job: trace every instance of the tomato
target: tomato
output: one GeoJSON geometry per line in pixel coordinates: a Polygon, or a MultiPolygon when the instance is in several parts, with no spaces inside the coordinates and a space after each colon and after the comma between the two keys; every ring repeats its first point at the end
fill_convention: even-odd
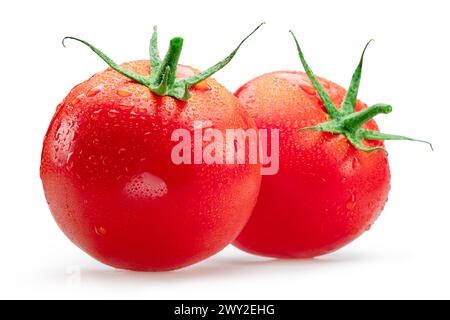
{"type": "Polygon", "coordinates": [[[172,132],[181,129],[193,131],[193,122],[209,120],[216,130],[224,131],[231,128],[256,129],[255,124],[234,95],[208,76],[230,62],[231,58],[215,66],[214,70],[199,75],[195,69],[177,64],[182,42],[180,38],[173,39],[168,55],[161,61],[156,53],[156,29],[152,42],[152,61],[135,61],[119,66],[94,47],[83,41],[87,45],[112,67],[75,87],[58,107],[44,140],[40,172],[47,201],[57,223],[70,240],[93,257],[113,267],[140,271],[162,271],[178,269],[200,261],[218,252],[235,239],[249,218],[257,198],[261,179],[259,164],[199,165],[175,164],[170,154],[177,142],[172,140],[172,132]]]}
{"type": "Polygon", "coordinates": [[[259,198],[251,218],[235,243],[237,247],[251,253],[266,256],[284,258],[311,258],[332,252],[351,242],[371,227],[385,206],[390,188],[390,173],[387,155],[380,140],[394,139],[413,140],[408,138],[379,133],[377,125],[371,118],[377,113],[390,113],[391,107],[387,105],[376,105],[369,108],[361,102],[356,100],[361,74],[363,58],[355,72],[349,92],[331,81],[315,77],[306,62],[298,45],[301,60],[307,72],[281,71],[263,75],[247,83],[237,91],[236,95],[250,113],[259,128],[276,128],[280,130],[280,169],[277,175],[263,177],[259,198]]]}

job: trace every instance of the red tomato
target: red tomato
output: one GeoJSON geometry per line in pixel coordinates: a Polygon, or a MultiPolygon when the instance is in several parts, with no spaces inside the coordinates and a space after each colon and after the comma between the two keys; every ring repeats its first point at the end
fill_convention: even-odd
{"type": "MultiPolygon", "coordinates": [[[[366,110],[366,105],[356,100],[362,65],[362,59],[353,79],[347,114],[341,108],[334,121],[330,114],[335,107],[342,104],[347,93],[343,88],[325,79],[318,79],[319,85],[313,85],[314,77],[311,72],[309,78],[304,72],[283,71],[266,74],[248,82],[237,91],[236,95],[255,120],[258,128],[278,128],[280,132],[280,170],[278,175],[263,177],[259,198],[252,217],[234,244],[238,247],[248,252],[265,256],[287,258],[311,258],[337,250],[355,239],[371,227],[386,203],[390,187],[390,174],[387,156],[383,150],[371,149],[383,147],[383,143],[378,141],[360,141],[363,134],[379,139],[411,139],[403,137],[380,134],[375,122],[369,119],[378,112],[388,113],[392,110],[388,105],[377,105],[366,110]],[[354,122],[348,126],[343,123],[352,117],[354,122]],[[374,114],[361,113],[363,109],[374,114]],[[325,94],[319,94],[318,90],[325,90],[325,94]],[[363,129],[375,131],[369,133],[363,129]]],[[[299,46],[299,51],[306,70],[310,72],[299,46]]]]}
{"type": "MultiPolygon", "coordinates": [[[[238,90],[236,95],[254,118],[259,128],[278,128],[280,132],[280,169],[277,175],[263,177],[260,195],[252,217],[235,244],[240,248],[249,252],[268,256],[309,258],[335,250],[350,242],[362,233],[374,222],[386,202],[389,190],[390,176],[387,158],[384,152],[367,153],[356,149],[347,141],[346,137],[329,133],[309,131],[297,132],[301,128],[311,126],[327,121],[328,117],[307,76],[301,72],[285,72],[281,71],[264,75],[251,81],[238,90]]],[[[322,79],[321,82],[336,105],[340,105],[345,95],[345,90],[333,83],[322,79]]],[[[365,128],[377,130],[375,122],[370,121],[365,128]]],[[[358,102],[356,109],[360,110],[366,106],[358,102]]]]}
{"type": "MultiPolygon", "coordinates": [[[[109,68],[75,87],[59,106],[47,132],[42,153],[41,174],[46,197],[53,215],[61,229],[76,245],[101,262],[119,268],[143,271],[163,271],[181,268],[202,260],[216,253],[235,239],[247,221],[256,201],[260,185],[260,165],[175,165],[171,158],[172,149],[178,142],[171,142],[171,134],[178,129],[186,129],[192,132],[194,120],[210,120],[215,128],[223,132],[230,128],[256,129],[254,122],[233,95],[213,79],[208,79],[192,87],[189,92],[190,98],[184,101],[168,96],[156,95],[146,87],[109,68]]],[[[121,66],[137,75],[149,76],[149,61],[134,61],[121,66]]],[[[178,74],[184,78],[197,73],[193,68],[178,65],[178,74]]]]}

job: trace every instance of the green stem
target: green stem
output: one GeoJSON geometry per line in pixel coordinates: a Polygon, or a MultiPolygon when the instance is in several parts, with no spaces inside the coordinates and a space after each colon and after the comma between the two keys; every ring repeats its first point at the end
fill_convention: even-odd
{"type": "Polygon", "coordinates": [[[238,51],[244,43],[246,41],[260,28],[266,23],[264,22],[257,27],[239,43],[235,50],[232,51],[230,55],[215,65],[200,73],[196,75],[186,79],[180,81],[181,84],[186,84],[189,88],[200,82],[205,80],[226,66],[234,57],[238,51]]]}
{"type": "Polygon", "coordinates": [[[314,126],[300,129],[299,132],[310,130],[345,135],[351,145],[360,150],[366,152],[372,152],[380,150],[385,150],[381,147],[368,147],[364,144],[364,140],[407,140],[428,143],[433,150],[432,145],[428,142],[403,136],[386,134],[375,131],[366,130],[361,128],[364,124],[379,114],[387,114],[392,112],[392,106],[385,104],[377,104],[355,113],[355,107],[361,79],[364,56],[367,49],[372,40],[367,43],[364,49],[357,67],[353,75],[349,89],[339,110],[336,107],[327,93],[316,78],[308,64],[304,56],[299,43],[293,32],[290,31],[295,41],[300,59],[306,73],[319,95],[331,120],[314,126]]]}
{"type": "Polygon", "coordinates": [[[176,74],[178,62],[180,57],[183,46],[183,39],[179,37],[175,37],[170,42],[168,51],[164,59],[161,64],[157,73],[156,82],[160,84],[164,77],[167,77],[167,85],[169,88],[173,86],[175,82],[176,78],[176,74]],[[168,72],[168,75],[165,73],[168,72]]]}
{"type": "Polygon", "coordinates": [[[72,39],[80,42],[87,46],[114,70],[131,79],[149,88],[153,93],[163,96],[170,96],[183,101],[188,100],[191,96],[189,90],[196,84],[211,76],[223,68],[231,61],[245,41],[257,31],[264,23],[262,23],[240,42],[238,46],[229,56],[212,67],[203,72],[186,79],[178,81],[176,79],[177,66],[181,53],[183,45],[183,39],[179,37],[173,38],[170,42],[169,49],[163,61],[161,61],[158,48],[157,26],[154,27],[149,49],[151,70],[149,76],[143,76],[126,69],[119,65],[97,48],[85,41],[72,37],[67,37],[63,39],[63,46],[66,39],[72,39]]]}
{"type": "Polygon", "coordinates": [[[342,104],[342,107],[340,111],[341,114],[347,115],[355,112],[356,99],[359,91],[360,84],[365,53],[370,43],[375,40],[370,40],[366,45],[361,56],[360,61],[352,77],[351,84],[346,95],[342,104]]]}
{"type": "Polygon", "coordinates": [[[344,127],[350,131],[354,131],[370,120],[374,118],[377,114],[388,114],[392,112],[392,106],[385,104],[377,104],[372,106],[358,112],[350,114],[341,118],[344,127]]]}
{"type": "Polygon", "coordinates": [[[83,40],[73,37],[68,36],[63,39],[62,43],[65,48],[65,40],[69,39],[77,41],[87,46],[112,68],[114,70],[141,84],[147,86],[149,85],[149,79],[141,75],[137,74],[122,67],[115,62],[105,54],[101,51],[89,43],[83,40]]]}
{"type": "Polygon", "coordinates": [[[161,63],[161,59],[159,53],[158,45],[158,41],[157,26],[154,26],[153,31],[152,37],[151,38],[149,51],[150,57],[150,63],[151,67],[150,74],[156,75],[156,72],[152,73],[151,70],[159,70],[161,63]]]}
{"type": "Polygon", "coordinates": [[[415,139],[404,136],[399,135],[387,134],[376,131],[361,129],[358,131],[358,135],[364,139],[369,140],[384,140],[382,141],[391,140],[400,140],[418,142],[428,144],[433,151],[435,150],[434,149],[433,145],[429,142],[422,140],[415,139]]]}
{"type": "Polygon", "coordinates": [[[304,68],[306,73],[321,99],[327,112],[332,119],[335,119],[339,117],[339,112],[332,102],[331,98],[316,78],[313,72],[306,61],[303,52],[297,39],[292,30],[290,32],[295,42],[301,62],[304,68]]]}

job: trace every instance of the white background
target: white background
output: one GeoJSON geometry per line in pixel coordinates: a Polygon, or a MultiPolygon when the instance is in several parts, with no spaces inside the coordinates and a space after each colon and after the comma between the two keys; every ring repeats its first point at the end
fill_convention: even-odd
{"type": "Polygon", "coordinates": [[[448,122],[449,118],[450,27],[448,1],[281,1],[131,1],[16,1],[0,1],[0,155],[0,298],[128,298],[173,299],[231,298],[240,299],[361,298],[450,298],[450,239],[448,122]],[[394,106],[394,114],[379,117],[378,122],[384,132],[404,134],[433,141],[436,151],[432,153],[426,145],[404,142],[388,142],[392,172],[392,191],[386,209],[371,231],[338,253],[310,261],[276,261],[251,256],[229,248],[205,262],[177,272],[160,274],[144,274],[116,271],[95,261],[71,244],[56,226],[46,205],[39,177],[40,152],[44,135],[55,108],[73,86],[106,67],[104,63],[81,44],[70,42],[65,50],[59,41],[66,35],[78,36],[95,44],[119,62],[147,58],[148,42],[153,24],[159,24],[161,50],[165,51],[169,38],[180,35],[185,37],[185,48],[180,62],[202,69],[210,66],[228,54],[242,37],[262,21],[269,23],[246,43],[233,62],[215,77],[233,91],[258,74],[283,69],[300,70],[301,66],[288,29],[295,29],[314,72],[347,87],[364,43],[373,37],[376,41],[368,50],[360,96],[367,103],[387,102],[394,106]]]}

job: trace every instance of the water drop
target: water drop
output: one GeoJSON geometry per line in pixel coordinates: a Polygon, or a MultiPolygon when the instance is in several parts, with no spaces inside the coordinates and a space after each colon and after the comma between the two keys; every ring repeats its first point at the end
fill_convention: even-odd
{"type": "Polygon", "coordinates": [[[107,230],[103,227],[102,226],[98,226],[98,228],[96,225],[95,230],[96,234],[100,236],[105,236],[107,234],[107,230]]]}
{"type": "Polygon", "coordinates": [[[133,109],[134,106],[130,104],[122,104],[120,105],[119,106],[119,107],[121,110],[128,111],[132,109],[133,109]]]}
{"type": "Polygon", "coordinates": [[[128,97],[132,95],[132,93],[125,89],[122,88],[117,90],[117,94],[122,97],[128,97]]]}
{"type": "Polygon", "coordinates": [[[353,170],[354,168],[355,170],[359,168],[360,167],[360,163],[358,158],[357,157],[353,158],[352,163],[353,170]]]}
{"type": "Polygon", "coordinates": [[[71,159],[74,153],[73,152],[69,152],[67,156],[66,160],[67,164],[71,159]]]}
{"type": "Polygon", "coordinates": [[[100,87],[95,87],[91,89],[86,93],[87,98],[88,97],[93,97],[97,95],[97,94],[101,92],[102,88],[100,87]]]}
{"type": "Polygon", "coordinates": [[[299,85],[302,90],[309,95],[314,96],[316,95],[316,91],[314,87],[313,87],[309,85],[301,84],[299,85]]]}
{"type": "Polygon", "coordinates": [[[66,168],[69,172],[70,171],[72,170],[74,165],[74,161],[72,159],[74,153],[73,152],[69,152],[66,159],[66,168]]]}
{"type": "Polygon", "coordinates": [[[77,96],[71,103],[71,105],[75,106],[81,102],[81,98],[84,97],[84,94],[77,96]]]}
{"type": "Polygon", "coordinates": [[[147,108],[143,107],[138,107],[137,110],[138,113],[147,113],[147,108]]]}
{"type": "Polygon", "coordinates": [[[121,113],[118,111],[113,109],[108,111],[108,116],[111,118],[115,118],[121,113]]]}
{"type": "Polygon", "coordinates": [[[73,169],[74,165],[74,161],[71,161],[67,163],[66,168],[69,172],[70,171],[73,169]]]}
{"type": "Polygon", "coordinates": [[[125,186],[124,190],[127,195],[131,198],[136,199],[148,199],[155,200],[164,197],[168,193],[168,189],[167,185],[164,180],[152,174],[146,172],[132,178],[125,186]]]}
{"type": "Polygon", "coordinates": [[[356,195],[353,194],[350,201],[347,203],[346,208],[349,210],[353,210],[356,206],[356,195]]]}
{"type": "Polygon", "coordinates": [[[102,112],[102,109],[98,109],[98,110],[93,111],[91,115],[91,119],[94,120],[98,120],[99,117],[101,112],[102,112]]]}
{"type": "Polygon", "coordinates": [[[207,81],[203,81],[199,83],[194,86],[194,89],[201,91],[207,91],[211,90],[211,86],[209,85],[207,81]]]}

